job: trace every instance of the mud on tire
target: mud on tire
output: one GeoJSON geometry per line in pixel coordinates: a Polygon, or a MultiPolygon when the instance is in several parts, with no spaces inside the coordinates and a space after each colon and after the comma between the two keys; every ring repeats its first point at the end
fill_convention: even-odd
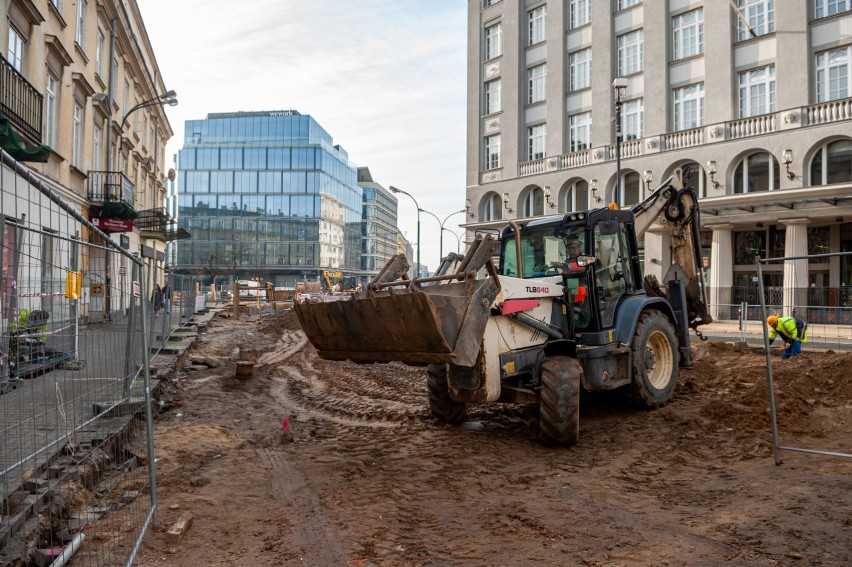
{"type": "Polygon", "coordinates": [[[550,443],[565,445],[575,445],[579,437],[579,404],[582,375],[582,367],[576,359],[563,356],[547,357],[542,365],[540,401],[540,427],[542,439],[550,443]]]}
{"type": "Polygon", "coordinates": [[[427,371],[427,380],[429,403],[432,414],[437,418],[447,423],[457,424],[462,422],[466,417],[466,405],[462,402],[458,402],[451,399],[448,387],[447,368],[447,364],[433,364],[428,366],[427,371]]]}
{"type": "Polygon", "coordinates": [[[657,311],[651,310],[641,314],[636,328],[631,346],[632,381],[627,388],[632,401],[643,408],[652,409],[665,405],[671,398],[676,387],[679,371],[679,360],[678,343],[673,326],[665,316],[657,311]]]}

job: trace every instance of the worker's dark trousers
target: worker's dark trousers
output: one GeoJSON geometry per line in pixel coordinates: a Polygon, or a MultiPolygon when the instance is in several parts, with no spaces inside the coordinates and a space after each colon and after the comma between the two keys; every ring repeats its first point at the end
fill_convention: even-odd
{"type": "Polygon", "coordinates": [[[782,359],[787,359],[793,356],[795,356],[801,353],[802,345],[801,341],[796,340],[792,340],[784,350],[782,357],[782,359]]]}

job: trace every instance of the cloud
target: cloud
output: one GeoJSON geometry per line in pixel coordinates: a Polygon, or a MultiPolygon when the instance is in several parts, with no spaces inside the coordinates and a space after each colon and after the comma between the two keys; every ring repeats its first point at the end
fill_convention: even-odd
{"type": "MultiPolygon", "coordinates": [[[[355,165],[368,166],[378,183],[402,187],[417,197],[419,204],[442,218],[463,205],[465,184],[466,56],[466,3],[450,0],[411,2],[395,0],[242,0],[236,9],[232,0],[146,0],[139,5],[167,87],[177,90],[180,106],[166,109],[175,135],[167,149],[170,159],[184,143],[183,121],[204,118],[210,112],[294,109],[313,116],[348,152],[355,165]]],[[[416,227],[416,210],[404,195],[400,200],[400,226],[413,241],[416,227]]],[[[423,262],[434,266],[438,260],[437,225],[428,247],[422,218],[423,262]]]]}

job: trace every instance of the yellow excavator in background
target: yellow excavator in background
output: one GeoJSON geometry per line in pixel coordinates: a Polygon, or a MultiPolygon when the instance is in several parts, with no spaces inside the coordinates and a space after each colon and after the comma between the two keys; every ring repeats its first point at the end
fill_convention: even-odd
{"type": "Polygon", "coordinates": [[[325,293],[344,292],[352,292],[356,291],[357,282],[357,278],[353,276],[344,276],[343,272],[339,271],[322,271],[322,278],[325,293]]]}

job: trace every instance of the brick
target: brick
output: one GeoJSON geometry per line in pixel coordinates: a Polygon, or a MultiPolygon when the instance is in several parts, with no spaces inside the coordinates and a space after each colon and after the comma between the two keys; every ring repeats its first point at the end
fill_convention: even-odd
{"type": "Polygon", "coordinates": [[[193,515],[189,512],[184,512],[167,532],[166,539],[168,543],[178,543],[184,534],[191,526],[193,519],[193,515]]]}

